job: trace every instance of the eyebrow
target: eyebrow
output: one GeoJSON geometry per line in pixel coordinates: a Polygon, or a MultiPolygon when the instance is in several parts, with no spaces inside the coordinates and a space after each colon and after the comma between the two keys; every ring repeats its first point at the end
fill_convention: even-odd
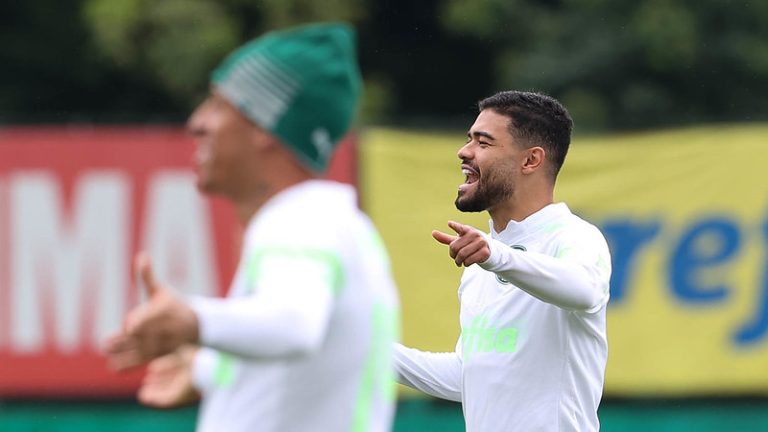
{"type": "Polygon", "coordinates": [[[469,132],[467,133],[467,137],[471,139],[474,135],[475,138],[479,137],[483,137],[487,138],[491,140],[495,140],[495,136],[494,138],[490,133],[483,131],[477,131],[473,132],[469,132]]]}

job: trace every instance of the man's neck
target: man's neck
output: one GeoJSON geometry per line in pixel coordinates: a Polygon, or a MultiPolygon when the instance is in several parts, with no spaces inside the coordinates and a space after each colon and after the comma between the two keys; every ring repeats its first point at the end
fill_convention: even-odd
{"type": "Polygon", "coordinates": [[[544,194],[532,195],[523,200],[516,200],[515,197],[494,207],[488,209],[495,231],[500,232],[504,230],[510,221],[520,222],[554,202],[552,192],[544,194]]]}
{"type": "Polygon", "coordinates": [[[286,190],[303,182],[315,178],[307,175],[288,175],[280,178],[276,181],[261,183],[252,188],[250,192],[245,196],[232,200],[235,204],[237,214],[239,220],[243,226],[247,226],[253,216],[273,197],[286,190]]]}
{"type": "Polygon", "coordinates": [[[246,196],[244,196],[232,199],[235,206],[236,213],[239,221],[243,227],[247,226],[254,214],[262,207],[266,204],[266,202],[280,191],[267,184],[261,184],[246,196]]]}

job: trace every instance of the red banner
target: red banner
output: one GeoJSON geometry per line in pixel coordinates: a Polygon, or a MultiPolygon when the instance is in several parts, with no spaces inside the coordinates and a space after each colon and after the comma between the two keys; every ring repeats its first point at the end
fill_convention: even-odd
{"type": "MultiPolygon", "coordinates": [[[[120,328],[125,312],[142,300],[133,282],[131,260],[137,250],[150,252],[158,278],[182,292],[207,295],[223,294],[237,264],[241,230],[227,201],[203,196],[196,189],[192,167],[193,141],[179,128],[151,127],[131,128],[37,127],[0,129],[0,397],[128,395],[134,391],[140,377],[138,372],[124,375],[111,373],[99,351],[105,338],[120,328]]],[[[331,168],[330,177],[350,183],[356,182],[354,143],[350,138],[343,143],[331,168]]]]}

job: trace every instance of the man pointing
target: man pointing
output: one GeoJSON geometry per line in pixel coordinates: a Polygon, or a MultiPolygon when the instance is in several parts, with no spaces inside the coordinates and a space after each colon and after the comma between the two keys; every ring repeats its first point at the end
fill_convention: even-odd
{"type": "Polygon", "coordinates": [[[454,353],[428,353],[397,345],[395,360],[399,381],[437,397],[462,402],[467,432],[598,431],[597,409],[601,398],[607,356],[606,307],[609,297],[610,257],[606,241],[597,228],[571,213],[565,203],[554,203],[554,184],[569,147],[572,121],[564,107],[552,98],[538,93],[505,91],[479,102],[480,112],[458,154],[466,181],[459,186],[456,207],[463,212],[489,211],[490,235],[454,221],[447,223],[452,232],[432,231],[433,238],[447,246],[456,265],[465,267],[459,289],[461,334],[454,353]]]}

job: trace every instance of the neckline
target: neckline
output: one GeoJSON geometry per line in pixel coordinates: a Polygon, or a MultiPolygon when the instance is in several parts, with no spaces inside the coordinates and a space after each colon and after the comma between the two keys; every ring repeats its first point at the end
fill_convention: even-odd
{"type": "Polygon", "coordinates": [[[521,221],[510,220],[504,230],[496,232],[493,226],[493,221],[489,219],[489,224],[491,237],[506,243],[513,240],[518,240],[538,231],[548,225],[554,220],[559,218],[566,214],[570,213],[570,210],[564,202],[548,204],[538,211],[530,215],[521,221]]]}

